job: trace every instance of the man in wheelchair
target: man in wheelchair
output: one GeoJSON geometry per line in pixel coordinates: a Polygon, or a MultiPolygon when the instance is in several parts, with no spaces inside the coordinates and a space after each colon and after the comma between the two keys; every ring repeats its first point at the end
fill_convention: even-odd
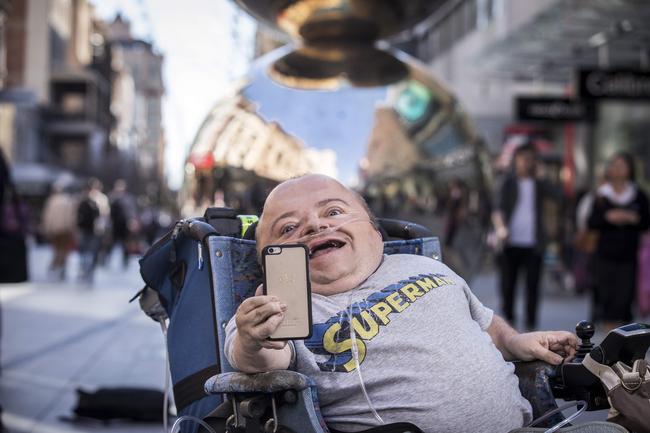
{"type": "Polygon", "coordinates": [[[310,339],[285,342],[267,340],[282,321],[286,306],[281,299],[262,295],[260,286],[256,296],[245,299],[228,325],[225,349],[229,362],[240,371],[251,373],[282,369],[293,369],[313,378],[317,384],[322,415],[332,430],[358,431],[382,424],[409,421],[426,432],[461,431],[505,432],[531,421],[531,406],[521,395],[511,360],[542,360],[555,365],[574,355],[579,340],[572,334],[564,331],[518,333],[477,299],[463,280],[441,262],[423,256],[399,255],[383,256],[382,238],[373,217],[362,198],[333,179],[319,175],[309,175],[282,183],[268,196],[256,233],[258,254],[268,244],[303,243],[310,249],[309,268],[312,288],[313,332],[310,339]]]}

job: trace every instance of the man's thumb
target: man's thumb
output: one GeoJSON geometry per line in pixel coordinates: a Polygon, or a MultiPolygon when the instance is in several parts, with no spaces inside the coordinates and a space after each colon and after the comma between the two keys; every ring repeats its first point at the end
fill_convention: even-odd
{"type": "Polygon", "coordinates": [[[558,365],[562,363],[563,358],[559,355],[545,348],[542,348],[539,354],[538,358],[543,361],[544,361],[553,365],[558,365]]]}

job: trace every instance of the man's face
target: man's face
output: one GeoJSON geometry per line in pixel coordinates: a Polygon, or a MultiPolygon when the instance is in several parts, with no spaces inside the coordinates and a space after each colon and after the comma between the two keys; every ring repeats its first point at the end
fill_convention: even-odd
{"type": "Polygon", "coordinates": [[[624,158],[619,156],[613,159],[610,163],[608,167],[608,178],[613,181],[626,181],[630,179],[630,170],[628,165],[624,158]]]}
{"type": "Polygon", "coordinates": [[[371,223],[367,213],[357,196],[334,180],[325,176],[311,175],[285,182],[272,191],[266,202],[261,220],[257,229],[258,250],[269,244],[298,243],[305,243],[310,250],[309,269],[313,292],[326,295],[344,292],[357,286],[375,271],[381,261],[383,247],[381,236],[371,223]]]}
{"type": "Polygon", "coordinates": [[[515,169],[517,176],[524,177],[532,176],[534,173],[535,163],[536,165],[535,157],[535,153],[531,150],[523,150],[515,154],[515,169]]]}

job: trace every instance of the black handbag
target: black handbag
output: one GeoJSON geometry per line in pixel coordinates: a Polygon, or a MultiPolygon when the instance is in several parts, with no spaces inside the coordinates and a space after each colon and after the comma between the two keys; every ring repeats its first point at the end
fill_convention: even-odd
{"type": "Polygon", "coordinates": [[[27,252],[26,240],[24,235],[8,234],[0,234],[0,283],[14,283],[23,282],[28,279],[27,252]]]}
{"type": "Polygon", "coordinates": [[[14,283],[26,281],[28,277],[27,252],[26,239],[26,213],[23,208],[16,192],[11,183],[6,188],[4,203],[0,203],[0,283],[14,283]]]}
{"type": "Polygon", "coordinates": [[[80,418],[90,418],[105,421],[121,419],[144,422],[161,422],[163,418],[164,395],[162,391],[150,389],[125,387],[123,388],[101,388],[93,392],[77,389],[78,402],[74,410],[75,415],[80,418]]]}

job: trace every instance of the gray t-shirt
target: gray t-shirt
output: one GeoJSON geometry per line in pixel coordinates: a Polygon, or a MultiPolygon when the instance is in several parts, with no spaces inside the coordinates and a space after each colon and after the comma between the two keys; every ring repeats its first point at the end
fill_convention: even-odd
{"type": "MultiPolygon", "coordinates": [[[[336,430],[357,431],[378,425],[361,390],[359,373],[353,356],[349,317],[352,313],[361,373],[371,402],[385,423],[410,421],[427,433],[454,432],[506,432],[531,420],[530,404],[521,396],[512,364],[506,362],[485,331],[491,323],[493,312],[481,304],[462,279],[442,263],[426,257],[411,255],[386,255],[378,270],[356,289],[332,296],[312,295],[313,311],[313,336],[307,340],[294,342],[295,357],[292,368],[313,378],[317,384],[321,411],[326,422],[336,430]]],[[[236,331],[233,319],[228,327],[229,337],[236,331]]],[[[226,354],[230,353],[228,345],[233,339],[227,337],[226,354]]]]}

